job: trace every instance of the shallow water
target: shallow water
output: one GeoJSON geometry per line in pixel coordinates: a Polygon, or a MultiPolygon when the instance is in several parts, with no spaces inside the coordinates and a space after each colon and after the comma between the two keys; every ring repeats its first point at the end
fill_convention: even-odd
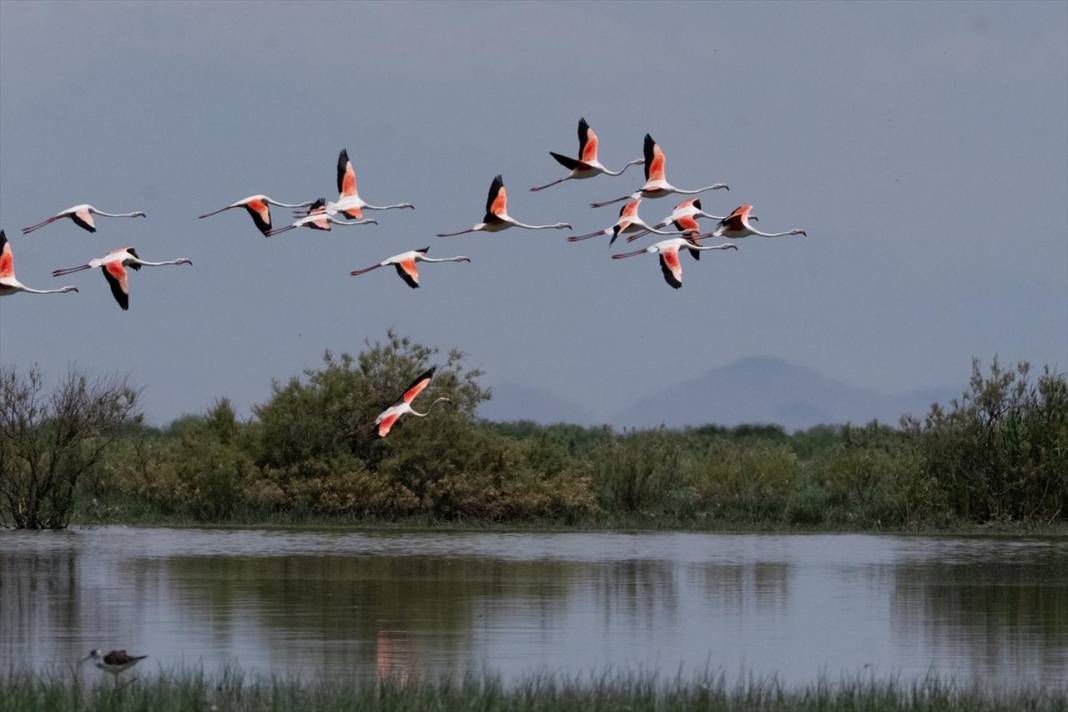
{"type": "Polygon", "coordinates": [[[559,533],[362,533],[291,531],[223,531],[103,527],[60,533],[0,532],[0,671],[23,666],[49,670],[75,661],[96,646],[151,654],[141,674],[181,664],[213,668],[233,663],[246,670],[328,677],[422,676],[489,670],[511,680],[534,671],[585,673],[609,667],[664,671],[722,669],[727,673],[778,674],[785,682],[809,682],[822,673],[921,676],[931,671],[1008,686],[1021,681],[1062,682],[1068,666],[1068,540],[866,536],[559,533]]]}

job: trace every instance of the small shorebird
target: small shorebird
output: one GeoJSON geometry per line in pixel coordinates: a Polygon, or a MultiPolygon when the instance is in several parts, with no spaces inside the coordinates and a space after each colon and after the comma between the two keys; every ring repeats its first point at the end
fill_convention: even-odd
{"type": "Polygon", "coordinates": [[[460,256],[436,259],[427,257],[426,253],[430,250],[429,246],[421,249],[408,251],[388,258],[370,267],[349,272],[351,276],[358,276],[372,271],[382,267],[393,266],[400,277],[412,288],[419,288],[419,276],[417,262],[471,262],[470,257],[460,256]]]}
{"type": "Polygon", "coordinates": [[[632,165],[639,165],[644,163],[644,159],[636,159],[629,162],[619,171],[612,171],[601,164],[598,159],[598,137],[583,117],[578,123],[579,155],[577,159],[550,151],[550,155],[559,163],[570,171],[569,175],[565,177],[541,186],[531,187],[530,191],[538,191],[569,180],[579,180],[591,178],[602,174],[612,176],[619,176],[632,165]]]}
{"type": "Polygon", "coordinates": [[[185,264],[192,265],[192,260],[184,257],[162,262],[151,262],[140,259],[134,247],[125,247],[111,251],[105,257],[92,259],[88,263],[71,268],[58,269],[53,271],[52,276],[56,277],[99,267],[104,275],[110,287],[112,294],[122,310],[129,310],[129,292],[127,266],[135,271],[144,266],[156,266],[179,265],[185,264]]]}
{"type": "Polygon", "coordinates": [[[687,249],[691,251],[719,250],[730,249],[737,250],[737,246],[732,244],[726,244],[711,246],[702,246],[696,243],[696,238],[679,237],[658,242],[643,249],[631,252],[612,255],[612,259],[620,259],[644,254],[659,253],[660,264],[665,281],[673,288],[678,289],[682,286],[682,269],[679,254],[679,249],[687,249]]]}
{"type": "Polygon", "coordinates": [[[265,195],[253,195],[238,201],[218,210],[198,216],[199,220],[231,209],[244,208],[249,214],[258,230],[266,237],[272,229],[272,220],[269,206],[296,208],[312,206],[315,201],[308,201],[296,204],[290,204],[276,201],[265,195]]]}
{"type": "Polygon", "coordinates": [[[486,212],[482,222],[467,229],[451,233],[439,233],[437,237],[449,237],[478,231],[497,232],[512,227],[516,227],[533,230],[552,229],[572,229],[571,225],[563,222],[547,225],[532,225],[522,223],[509,216],[507,206],[507,192],[504,186],[502,175],[497,175],[492,181],[488,194],[486,205],[486,212]]]}
{"type": "Polygon", "coordinates": [[[375,438],[386,438],[394,424],[405,414],[411,414],[417,417],[426,417],[437,403],[450,401],[449,397],[440,397],[432,403],[426,412],[420,413],[413,409],[411,403],[419,395],[429,386],[436,370],[436,366],[426,371],[415,379],[396,402],[376,417],[375,424],[375,438]]]}
{"type": "Polygon", "coordinates": [[[674,194],[697,194],[713,190],[724,189],[729,190],[729,185],[719,183],[692,190],[681,189],[674,186],[667,181],[665,175],[665,157],[662,150],[650,134],[646,134],[644,141],[644,151],[645,159],[644,168],[646,180],[642,188],[632,194],[615,199],[597,203],[592,203],[591,207],[596,208],[630,199],[642,198],[659,198],[674,194]]]}
{"type": "Polygon", "coordinates": [[[101,211],[88,204],[81,204],[69,208],[34,225],[22,228],[22,234],[27,235],[51,223],[61,219],[68,218],[77,225],[91,233],[97,232],[93,215],[98,215],[108,217],[146,217],[145,212],[137,211],[128,213],[114,214],[101,211]]]}
{"type": "Polygon", "coordinates": [[[114,650],[105,654],[102,649],[93,649],[88,656],[79,662],[83,663],[92,660],[94,665],[99,669],[113,675],[117,679],[120,673],[134,666],[142,660],[148,657],[147,655],[137,656],[130,656],[126,650],[114,650]]]}
{"type": "Polygon", "coordinates": [[[758,219],[751,214],[753,206],[749,204],[743,204],[737,208],[729,215],[721,220],[720,224],[712,231],[698,237],[723,237],[733,239],[738,239],[750,236],[778,237],[798,235],[807,236],[807,232],[802,229],[794,229],[787,231],[775,233],[764,233],[753,228],[750,222],[758,219]]]}
{"type": "Polygon", "coordinates": [[[58,289],[48,290],[37,290],[26,286],[19,282],[15,275],[13,251],[4,231],[0,229],[0,297],[15,294],[20,292],[32,294],[44,294],[74,292],[79,292],[75,286],[65,286],[58,289]]]}
{"type": "Polygon", "coordinates": [[[610,246],[621,234],[630,234],[640,232],[641,234],[652,233],[663,235],[672,235],[681,234],[678,232],[662,231],[646,224],[637,213],[642,199],[638,198],[631,201],[621,208],[617,222],[612,226],[606,229],[582,235],[568,237],[568,242],[575,242],[599,236],[610,236],[610,246]]]}

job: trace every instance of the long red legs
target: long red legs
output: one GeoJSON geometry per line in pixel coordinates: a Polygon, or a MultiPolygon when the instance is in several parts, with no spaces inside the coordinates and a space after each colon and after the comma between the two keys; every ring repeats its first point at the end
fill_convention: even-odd
{"type": "Polygon", "coordinates": [[[34,225],[22,228],[21,232],[23,235],[27,235],[51,223],[60,219],[65,216],[53,216],[42,221],[34,225]]]}

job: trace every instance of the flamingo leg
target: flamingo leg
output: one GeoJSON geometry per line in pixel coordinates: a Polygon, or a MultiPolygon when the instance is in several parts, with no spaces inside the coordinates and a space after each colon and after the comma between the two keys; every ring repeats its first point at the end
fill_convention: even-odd
{"type": "Polygon", "coordinates": [[[461,235],[478,231],[476,227],[472,227],[467,229],[456,232],[450,233],[441,233],[437,234],[437,237],[448,237],[461,235]]]}
{"type": "Polygon", "coordinates": [[[561,179],[559,179],[544,185],[540,186],[533,187],[529,190],[532,192],[537,192],[566,181],[571,179],[571,175],[561,179]]]}
{"type": "Polygon", "coordinates": [[[24,227],[21,231],[24,236],[55,221],[61,218],[63,216],[54,216],[28,227],[24,227]]]}

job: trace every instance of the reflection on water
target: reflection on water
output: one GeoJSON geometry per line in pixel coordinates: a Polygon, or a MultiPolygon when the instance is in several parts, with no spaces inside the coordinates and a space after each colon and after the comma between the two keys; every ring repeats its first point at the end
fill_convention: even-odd
{"type": "Polygon", "coordinates": [[[511,678],[533,671],[588,672],[611,666],[664,670],[722,668],[729,672],[777,673],[788,682],[806,682],[822,672],[922,675],[930,670],[1009,683],[1022,679],[1060,681],[1068,663],[1068,543],[1058,539],[1000,540],[905,537],[664,534],[559,534],[355,533],[159,530],[109,527],[62,533],[0,533],[0,673],[16,665],[43,669],[71,663],[94,647],[124,647],[149,653],[156,664],[226,665],[286,674],[408,678],[489,670],[511,678]]]}

